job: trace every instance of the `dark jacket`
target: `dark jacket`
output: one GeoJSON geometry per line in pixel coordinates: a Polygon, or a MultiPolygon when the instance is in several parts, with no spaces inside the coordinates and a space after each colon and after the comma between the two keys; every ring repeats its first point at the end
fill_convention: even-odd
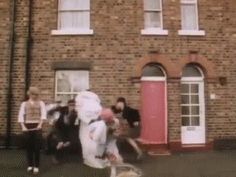
{"type": "Polygon", "coordinates": [[[132,129],[134,126],[134,122],[140,122],[140,115],[138,110],[130,107],[128,106],[126,106],[123,111],[123,114],[122,115],[124,119],[126,119],[129,124],[129,125],[132,129]]]}
{"type": "MultiPolygon", "coordinates": [[[[134,122],[140,122],[140,115],[138,110],[130,107],[129,106],[125,106],[123,111],[122,113],[122,117],[127,120],[128,123],[131,128],[135,127],[134,126],[134,122]]],[[[121,111],[116,109],[115,106],[112,106],[111,108],[115,114],[117,114],[121,112],[121,111]]]]}
{"type": "Polygon", "coordinates": [[[77,127],[75,124],[75,122],[77,118],[77,112],[75,110],[73,111],[69,114],[69,111],[67,106],[63,107],[59,107],[54,110],[54,111],[58,111],[60,114],[59,118],[58,119],[55,123],[54,128],[54,132],[58,138],[59,139],[63,141],[66,141],[71,139],[74,134],[75,131],[77,127]],[[66,117],[68,121],[68,123],[65,122],[64,119],[66,117]]]}

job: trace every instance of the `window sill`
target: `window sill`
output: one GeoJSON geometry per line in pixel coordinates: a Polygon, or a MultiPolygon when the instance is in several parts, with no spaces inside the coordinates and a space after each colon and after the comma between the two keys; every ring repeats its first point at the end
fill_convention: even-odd
{"type": "Polygon", "coordinates": [[[168,30],[158,29],[143,29],[142,31],[141,29],[141,34],[144,35],[168,35],[168,30]]]}
{"type": "Polygon", "coordinates": [[[186,36],[205,36],[205,31],[203,30],[179,30],[178,33],[179,35],[186,36]]]}
{"type": "Polygon", "coordinates": [[[95,32],[91,29],[78,29],[74,30],[52,30],[51,33],[53,35],[93,35],[94,33],[95,32]]]}

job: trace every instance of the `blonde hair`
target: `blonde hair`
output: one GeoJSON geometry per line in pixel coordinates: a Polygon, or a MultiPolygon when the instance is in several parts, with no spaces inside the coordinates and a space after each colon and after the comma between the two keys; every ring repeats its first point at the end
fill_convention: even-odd
{"type": "Polygon", "coordinates": [[[40,94],[40,90],[36,87],[30,87],[27,92],[27,95],[30,96],[32,94],[39,95],[40,94]]]}

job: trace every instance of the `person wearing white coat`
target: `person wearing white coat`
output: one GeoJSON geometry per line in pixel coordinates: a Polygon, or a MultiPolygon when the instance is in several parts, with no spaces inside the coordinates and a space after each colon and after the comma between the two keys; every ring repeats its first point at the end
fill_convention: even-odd
{"type": "Polygon", "coordinates": [[[94,93],[89,91],[83,91],[78,94],[76,98],[76,107],[80,121],[79,137],[81,142],[82,150],[83,160],[86,165],[90,164],[91,159],[90,158],[90,154],[93,149],[90,149],[94,146],[94,142],[90,139],[89,134],[89,123],[94,120],[97,120],[101,112],[102,108],[100,104],[100,100],[98,96],[94,93]]]}

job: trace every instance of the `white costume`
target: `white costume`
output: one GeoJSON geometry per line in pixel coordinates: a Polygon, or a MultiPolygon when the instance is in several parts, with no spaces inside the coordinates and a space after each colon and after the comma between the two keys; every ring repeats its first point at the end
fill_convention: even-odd
{"type": "Polygon", "coordinates": [[[123,159],[119,152],[117,145],[117,138],[119,135],[119,130],[118,130],[120,126],[120,123],[118,119],[117,118],[113,118],[114,122],[110,127],[114,132],[113,131],[113,135],[109,135],[107,139],[107,152],[114,155],[116,158],[116,162],[115,162],[116,164],[123,163],[123,159]]]}
{"type": "Polygon", "coordinates": [[[101,112],[102,108],[100,104],[100,100],[98,96],[94,93],[89,91],[83,91],[78,94],[76,98],[76,107],[78,114],[79,117],[81,121],[80,122],[80,128],[79,135],[82,147],[82,149],[83,159],[85,164],[89,164],[91,163],[90,154],[93,153],[94,149],[94,142],[90,139],[89,134],[89,123],[93,120],[99,119],[98,118],[101,112]]]}
{"type": "Polygon", "coordinates": [[[90,148],[90,150],[91,150],[89,155],[90,163],[86,165],[88,165],[94,168],[104,168],[109,164],[108,161],[109,160],[104,159],[103,156],[106,150],[107,136],[107,127],[104,121],[102,120],[98,120],[100,121],[96,121],[89,125],[90,134],[90,138],[93,142],[93,144],[90,148]]]}

